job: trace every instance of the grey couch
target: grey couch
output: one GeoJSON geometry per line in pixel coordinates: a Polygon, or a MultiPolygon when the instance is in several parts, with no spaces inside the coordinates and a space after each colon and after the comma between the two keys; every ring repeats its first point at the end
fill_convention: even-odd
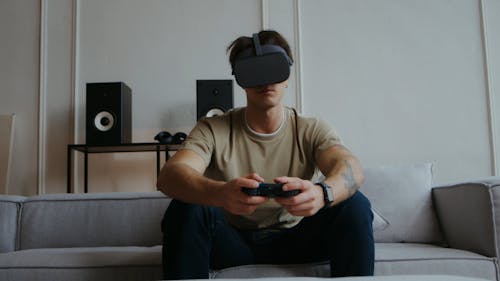
{"type": "MultiPolygon", "coordinates": [[[[144,193],[114,193],[58,194],[29,197],[0,195],[0,280],[161,280],[161,238],[160,221],[170,200],[158,192],[144,193]]],[[[375,218],[376,260],[375,275],[412,275],[447,274],[499,280],[498,264],[500,212],[500,178],[491,178],[439,187],[432,187],[432,164],[420,164],[402,167],[381,167],[366,170],[366,183],[361,189],[371,200],[375,218]]],[[[246,265],[212,272],[212,278],[285,277],[298,276],[328,277],[329,269],[326,263],[287,265],[246,265]]]]}

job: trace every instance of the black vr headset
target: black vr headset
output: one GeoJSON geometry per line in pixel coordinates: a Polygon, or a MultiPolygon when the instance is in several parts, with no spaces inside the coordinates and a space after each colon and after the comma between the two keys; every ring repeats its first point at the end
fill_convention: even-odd
{"type": "Polygon", "coordinates": [[[261,86],[278,83],[282,82],[289,78],[292,61],[284,49],[277,45],[261,45],[257,32],[253,36],[254,48],[249,48],[244,50],[237,55],[234,63],[233,74],[235,75],[236,81],[242,88],[248,88],[261,86]]]}

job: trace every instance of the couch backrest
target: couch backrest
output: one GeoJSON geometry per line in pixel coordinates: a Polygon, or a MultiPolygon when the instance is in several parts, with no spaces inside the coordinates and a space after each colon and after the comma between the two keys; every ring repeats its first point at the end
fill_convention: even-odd
{"type": "Polygon", "coordinates": [[[26,198],[25,197],[17,196],[0,195],[0,253],[13,251],[16,249],[17,239],[18,219],[20,214],[21,204],[26,198]]]}
{"type": "Polygon", "coordinates": [[[145,193],[103,193],[47,195],[30,197],[23,203],[21,213],[18,249],[69,247],[131,246],[152,246],[161,244],[161,220],[170,200],[159,192],[149,192],[145,193]]]}
{"type": "MultiPolygon", "coordinates": [[[[170,200],[159,192],[135,193],[110,193],[62,194],[27,197],[16,197],[0,196],[0,220],[2,224],[0,231],[0,252],[11,251],[15,249],[62,247],[134,246],[152,246],[161,244],[161,220],[170,200]]],[[[398,167],[381,167],[365,169],[366,183],[360,190],[369,198],[376,213],[376,225],[380,225],[374,232],[376,242],[413,242],[434,243],[443,241],[431,199],[432,177],[432,164],[425,163],[398,167]]]]}

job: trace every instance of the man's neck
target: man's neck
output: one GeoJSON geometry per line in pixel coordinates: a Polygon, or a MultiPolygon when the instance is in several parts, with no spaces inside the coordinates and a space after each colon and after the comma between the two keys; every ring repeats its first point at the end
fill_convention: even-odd
{"type": "Polygon", "coordinates": [[[268,134],[273,133],[279,129],[283,121],[284,116],[283,111],[284,109],[282,105],[278,105],[278,106],[270,108],[264,110],[251,107],[247,107],[245,112],[246,116],[246,120],[249,127],[254,131],[259,133],[268,134]]]}

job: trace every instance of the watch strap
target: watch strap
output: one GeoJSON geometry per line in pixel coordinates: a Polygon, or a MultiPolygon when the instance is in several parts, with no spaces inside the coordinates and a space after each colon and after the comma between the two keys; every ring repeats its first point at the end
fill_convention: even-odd
{"type": "Polygon", "coordinates": [[[331,205],[334,201],[333,190],[330,186],[323,181],[319,182],[315,183],[322,188],[324,197],[324,202],[325,204],[323,208],[327,208],[331,206],[331,205]]]}

